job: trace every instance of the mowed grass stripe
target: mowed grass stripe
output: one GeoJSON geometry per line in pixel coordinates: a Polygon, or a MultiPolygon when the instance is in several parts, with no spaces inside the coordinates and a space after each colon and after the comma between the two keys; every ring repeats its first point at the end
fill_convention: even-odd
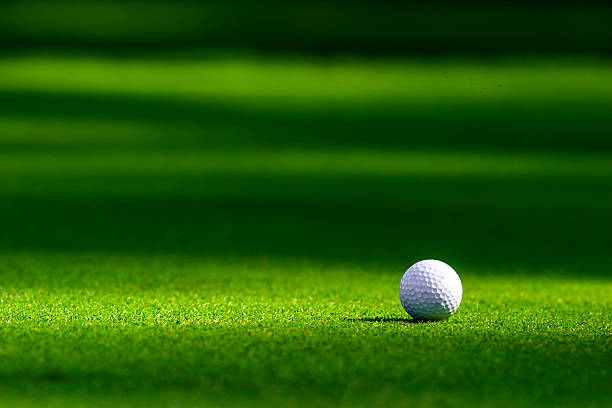
{"type": "Polygon", "coordinates": [[[612,159],[601,155],[551,155],[487,153],[380,152],[356,151],[321,151],[304,149],[296,151],[244,151],[143,153],[106,153],[0,154],[0,173],[9,177],[38,174],[44,177],[82,172],[92,175],[141,174],[209,174],[222,173],[253,175],[261,174],[330,175],[417,176],[454,177],[476,176],[484,178],[523,178],[536,177],[559,178],[612,178],[612,159]]]}
{"type": "Polygon", "coordinates": [[[94,92],[102,95],[161,96],[195,99],[205,97],[258,106],[281,101],[284,107],[327,109],[333,104],[348,105],[370,101],[393,104],[406,103],[421,106],[460,100],[487,101],[506,101],[581,100],[610,102],[612,98],[612,83],[609,79],[610,65],[609,61],[587,60],[573,62],[549,60],[503,60],[494,63],[453,60],[431,62],[384,60],[369,62],[361,60],[250,58],[220,58],[196,61],[164,61],[152,59],[105,59],[21,56],[0,58],[0,89],[5,91],[94,92]]]}

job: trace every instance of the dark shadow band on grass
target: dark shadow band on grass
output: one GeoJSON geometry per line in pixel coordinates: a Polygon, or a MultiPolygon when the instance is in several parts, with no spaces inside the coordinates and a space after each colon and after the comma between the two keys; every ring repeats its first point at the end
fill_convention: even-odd
{"type": "Polygon", "coordinates": [[[430,323],[440,321],[438,320],[426,320],[410,318],[385,317],[384,317],[368,317],[364,318],[346,318],[347,321],[355,322],[384,323],[408,323],[412,324],[425,323],[430,323]]]}
{"type": "MultiPolygon", "coordinates": [[[[133,143],[130,149],[138,151],[156,149],[199,149],[248,147],[289,148],[297,147],[351,149],[367,148],[386,149],[482,150],[507,152],[582,151],[599,153],[612,151],[608,105],[599,100],[588,101],[580,100],[535,102],[531,105],[509,101],[487,102],[440,103],[432,106],[407,105],[407,100],[397,100],[365,110],[358,104],[329,104],[313,111],[300,104],[290,105],[284,99],[253,105],[239,98],[225,100],[211,97],[186,98],[178,96],[126,95],[25,90],[0,90],[0,118],[19,118],[34,122],[52,119],[69,123],[90,122],[87,133],[96,128],[95,121],[115,123],[139,123],[174,129],[155,139],[133,143]],[[538,132],[534,138],[534,129],[546,129],[538,132]]],[[[35,142],[42,151],[91,148],[91,144],[84,144],[76,141],[58,146],[57,140],[35,142]]],[[[1,148],[30,151],[37,148],[32,141],[3,141],[0,137],[1,148]]],[[[99,144],[95,149],[113,149],[113,141],[99,144]]],[[[124,142],[114,149],[129,149],[129,143],[124,142]]]]}

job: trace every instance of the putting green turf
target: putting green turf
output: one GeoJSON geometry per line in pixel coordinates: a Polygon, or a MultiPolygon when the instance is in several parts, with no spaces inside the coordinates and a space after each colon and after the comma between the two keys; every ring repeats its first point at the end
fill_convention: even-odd
{"type": "Polygon", "coordinates": [[[609,404],[611,353],[612,231],[612,86],[608,62],[450,62],[287,60],[253,58],[178,61],[25,56],[0,59],[0,406],[112,406],[279,405],[542,406],[601,406],[609,404]],[[455,267],[464,282],[464,299],[458,313],[446,322],[413,323],[401,308],[396,291],[404,268],[423,258],[441,258],[455,267]]]}

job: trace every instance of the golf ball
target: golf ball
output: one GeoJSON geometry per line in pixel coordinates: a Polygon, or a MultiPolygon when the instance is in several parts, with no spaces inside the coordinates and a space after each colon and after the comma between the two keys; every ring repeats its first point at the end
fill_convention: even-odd
{"type": "Polygon", "coordinates": [[[401,304],[409,315],[414,319],[433,320],[439,320],[448,318],[459,308],[463,293],[461,281],[454,269],[442,261],[434,260],[423,260],[414,264],[404,273],[399,286],[399,293],[401,304]]]}

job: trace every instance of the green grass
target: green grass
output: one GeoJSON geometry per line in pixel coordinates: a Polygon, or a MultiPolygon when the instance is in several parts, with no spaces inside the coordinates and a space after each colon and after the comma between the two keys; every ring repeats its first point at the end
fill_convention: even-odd
{"type": "Polygon", "coordinates": [[[381,1],[334,1],[300,0],[289,2],[274,0],[224,2],[219,0],[184,0],[180,2],[165,0],[106,0],[102,1],[58,0],[51,3],[43,0],[22,0],[0,2],[0,44],[6,49],[34,46],[43,48],[64,47],[89,52],[93,50],[129,54],[136,48],[152,51],[206,47],[229,47],[246,50],[328,53],[341,52],[368,54],[395,54],[418,53],[426,55],[452,54],[563,53],[609,55],[609,45],[612,34],[609,25],[612,8],[604,2],[588,1],[583,3],[557,2],[553,8],[546,0],[528,2],[490,2],[478,0],[467,2],[437,1],[432,3],[381,1]]]}
{"type": "Polygon", "coordinates": [[[397,301],[397,283],[402,271],[394,265],[360,266],[286,260],[83,254],[77,256],[37,254],[2,256],[5,279],[14,284],[2,288],[2,393],[33,393],[37,397],[63,393],[75,399],[87,393],[87,403],[109,392],[115,398],[155,400],[170,397],[184,403],[197,396],[205,401],[228,398],[227,404],[252,395],[261,402],[289,399],[297,403],[346,403],[362,405],[385,402],[425,405],[429,402],[454,404],[480,401],[502,405],[576,405],[587,395],[592,406],[606,402],[609,365],[609,282],[601,280],[583,281],[571,279],[481,276],[475,271],[463,274],[466,297],[459,313],[446,323],[412,324],[397,301]]]}
{"type": "Polygon", "coordinates": [[[376,406],[609,406],[611,353],[612,231],[612,89],[607,62],[438,61],[434,62],[289,59],[148,60],[36,56],[0,58],[0,406],[238,406],[376,406]],[[455,267],[463,280],[464,300],[457,314],[446,322],[414,323],[400,306],[397,291],[402,272],[412,263],[425,258],[441,258],[455,267]]]}

